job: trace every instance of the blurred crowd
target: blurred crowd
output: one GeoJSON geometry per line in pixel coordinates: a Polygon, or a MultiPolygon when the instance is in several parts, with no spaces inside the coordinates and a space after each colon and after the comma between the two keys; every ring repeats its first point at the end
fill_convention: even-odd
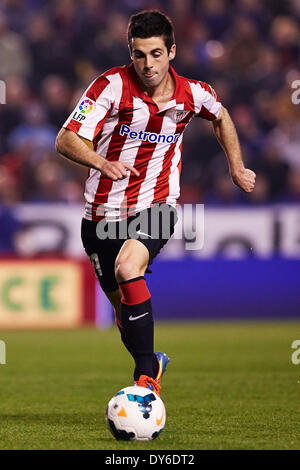
{"type": "Polygon", "coordinates": [[[232,185],[225,157],[213,133],[211,122],[194,119],[186,131],[183,154],[181,202],[201,202],[226,205],[237,204],[253,205],[283,202],[300,202],[300,105],[292,104],[293,83],[300,78],[300,0],[109,0],[0,0],[0,79],[6,83],[6,105],[0,104],[0,200],[7,206],[21,201],[38,202],[82,202],[86,169],[69,162],[55,152],[55,139],[58,131],[91,81],[100,74],[111,67],[130,63],[126,37],[126,29],[129,16],[139,10],[155,8],[169,15],[174,23],[177,47],[177,55],[173,63],[178,74],[210,83],[215,89],[223,105],[228,109],[237,128],[246,165],[257,172],[257,183],[253,193],[246,195],[232,185]]]}

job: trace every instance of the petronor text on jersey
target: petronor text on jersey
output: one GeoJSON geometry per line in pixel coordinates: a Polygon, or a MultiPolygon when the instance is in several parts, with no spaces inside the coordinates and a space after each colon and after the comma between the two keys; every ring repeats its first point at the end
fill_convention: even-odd
{"type": "Polygon", "coordinates": [[[144,141],[148,141],[152,143],[175,143],[178,138],[180,134],[163,134],[151,133],[143,131],[132,131],[130,127],[123,124],[120,129],[120,135],[127,135],[131,139],[136,139],[144,141]]]}

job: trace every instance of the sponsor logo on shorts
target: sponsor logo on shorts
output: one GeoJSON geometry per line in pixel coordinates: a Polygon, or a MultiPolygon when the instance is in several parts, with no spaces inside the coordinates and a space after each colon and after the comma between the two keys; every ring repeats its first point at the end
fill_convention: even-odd
{"type": "Polygon", "coordinates": [[[178,138],[180,134],[161,134],[153,133],[142,131],[132,131],[130,127],[126,125],[123,124],[120,129],[120,132],[119,132],[121,136],[127,135],[129,139],[135,139],[143,141],[147,141],[151,143],[169,143],[167,144],[175,143],[178,138]]]}

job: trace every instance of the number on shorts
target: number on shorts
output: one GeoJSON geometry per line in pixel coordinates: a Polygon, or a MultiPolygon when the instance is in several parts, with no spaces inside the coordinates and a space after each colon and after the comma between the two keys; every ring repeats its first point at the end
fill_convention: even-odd
{"type": "Polygon", "coordinates": [[[95,273],[97,277],[101,277],[102,275],[102,271],[98,255],[97,253],[94,253],[90,255],[90,260],[93,265],[95,273]]]}

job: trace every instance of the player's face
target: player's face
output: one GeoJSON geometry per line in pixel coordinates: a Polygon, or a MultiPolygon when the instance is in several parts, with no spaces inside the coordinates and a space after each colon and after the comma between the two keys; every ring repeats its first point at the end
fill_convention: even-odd
{"type": "Polygon", "coordinates": [[[169,61],[175,57],[176,49],[175,43],[171,48],[169,55],[162,35],[158,37],[153,37],[144,39],[140,38],[133,38],[131,44],[131,58],[133,62],[136,73],[143,84],[146,88],[154,88],[158,86],[167,75],[169,68],[169,61]]]}

